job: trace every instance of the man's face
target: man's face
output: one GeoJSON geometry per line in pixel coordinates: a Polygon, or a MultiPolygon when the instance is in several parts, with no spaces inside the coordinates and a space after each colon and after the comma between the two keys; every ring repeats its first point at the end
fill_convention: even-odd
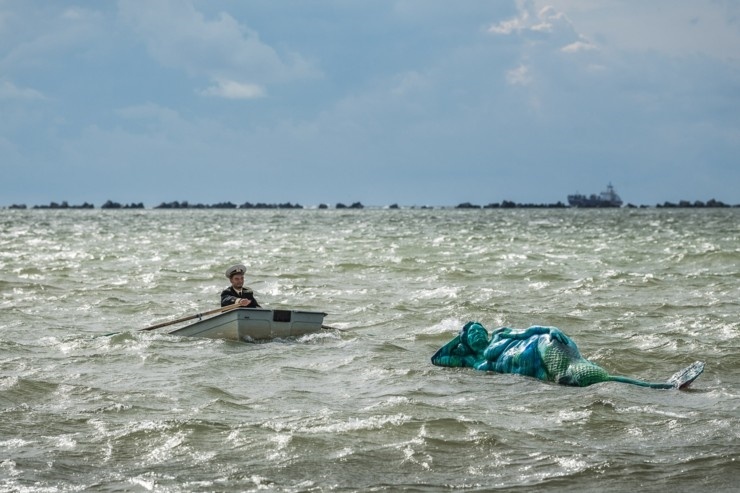
{"type": "Polygon", "coordinates": [[[242,288],[244,283],[244,275],[242,274],[234,274],[230,279],[232,287],[233,287],[238,290],[242,288]]]}

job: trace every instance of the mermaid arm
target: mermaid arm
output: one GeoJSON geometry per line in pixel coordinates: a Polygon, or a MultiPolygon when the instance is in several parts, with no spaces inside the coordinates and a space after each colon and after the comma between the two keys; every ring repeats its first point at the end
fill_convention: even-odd
{"type": "Polygon", "coordinates": [[[462,343],[460,334],[453,339],[437,351],[431,358],[432,364],[437,366],[452,367],[475,367],[479,361],[475,354],[466,344],[462,343]]]}
{"type": "Polygon", "coordinates": [[[570,340],[561,330],[555,327],[533,326],[520,331],[508,328],[502,328],[495,330],[492,334],[494,338],[498,336],[501,339],[508,339],[523,340],[535,336],[548,334],[557,341],[567,345],[570,340]]]}
{"type": "Polygon", "coordinates": [[[549,334],[552,338],[561,343],[565,345],[575,345],[570,338],[566,335],[559,329],[555,327],[549,327],[549,334]]]}
{"type": "Polygon", "coordinates": [[[476,368],[479,362],[474,356],[470,355],[463,356],[457,355],[436,355],[432,359],[432,363],[437,366],[452,367],[465,367],[476,368]]]}

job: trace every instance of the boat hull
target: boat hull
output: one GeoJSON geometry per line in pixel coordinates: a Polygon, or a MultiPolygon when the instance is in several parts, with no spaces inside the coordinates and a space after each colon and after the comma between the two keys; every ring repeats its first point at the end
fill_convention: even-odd
{"type": "Polygon", "coordinates": [[[326,314],[322,312],[317,312],[293,310],[276,310],[257,308],[239,308],[222,313],[171,332],[172,335],[195,337],[202,337],[235,341],[254,341],[278,338],[298,337],[303,335],[320,331],[326,314]]]}

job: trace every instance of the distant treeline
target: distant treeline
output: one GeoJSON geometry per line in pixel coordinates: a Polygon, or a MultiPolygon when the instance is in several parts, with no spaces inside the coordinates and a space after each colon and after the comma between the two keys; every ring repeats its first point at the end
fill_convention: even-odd
{"type": "MultiPolygon", "coordinates": [[[[301,209],[305,208],[301,204],[283,203],[276,204],[260,203],[253,204],[249,202],[238,205],[231,202],[224,202],[213,204],[201,204],[203,203],[192,204],[187,201],[175,201],[171,202],[164,202],[152,208],[157,209],[301,209]]],[[[47,205],[34,205],[31,209],[95,209],[94,205],[86,202],[80,205],[70,205],[66,200],[60,203],[52,202],[47,205]]],[[[102,209],[145,209],[144,203],[123,204],[109,200],[99,207],[102,209]]],[[[348,206],[342,203],[336,203],[335,209],[363,209],[364,205],[360,202],[355,202],[348,206]]],[[[8,207],[10,209],[29,209],[25,204],[14,204],[8,207]]],[[[318,209],[327,209],[330,207],[326,204],[319,204],[318,209]]]]}
{"type": "MultiPolygon", "coordinates": [[[[661,208],[685,208],[694,207],[698,208],[709,207],[731,207],[730,205],[724,203],[715,199],[711,199],[705,203],[701,201],[690,202],[683,200],[676,204],[669,202],[664,202],[661,206],[661,204],[656,205],[656,207],[661,208]]],[[[740,204],[736,204],[733,207],[740,207],[740,204]]]]}
{"type": "MultiPolygon", "coordinates": [[[[36,205],[32,206],[32,209],[94,209],[95,205],[85,202],[80,205],[71,205],[66,201],[60,202],[62,203],[52,202],[47,205],[36,205]]],[[[145,209],[143,203],[122,205],[109,200],[101,206],[101,209],[145,209]]],[[[24,204],[14,204],[8,207],[10,209],[27,209],[28,207],[24,204]]]]}
{"type": "MultiPolygon", "coordinates": [[[[183,202],[174,201],[176,202],[163,203],[153,208],[158,209],[301,209],[305,208],[301,204],[283,203],[276,204],[260,203],[253,204],[249,202],[238,205],[228,202],[218,203],[210,205],[200,204],[189,204],[187,201],[183,202]]],[[[356,202],[348,206],[342,203],[337,203],[335,209],[363,209],[364,207],[360,202],[356,202]]],[[[318,209],[327,209],[330,207],[326,204],[319,204],[318,209]]]]}
{"type": "Polygon", "coordinates": [[[199,203],[197,204],[191,204],[186,201],[181,202],[175,201],[174,202],[162,203],[153,208],[156,209],[238,209],[302,209],[303,205],[287,203],[277,204],[271,204],[261,203],[253,204],[249,202],[239,205],[234,204],[231,202],[225,202],[207,205],[199,203]]]}
{"type": "Polygon", "coordinates": [[[462,203],[456,206],[457,209],[496,209],[500,208],[502,209],[525,208],[565,208],[569,207],[560,201],[553,204],[541,204],[527,203],[521,204],[505,200],[500,203],[492,203],[482,206],[473,204],[469,202],[462,203]]]}
{"type": "MultiPolygon", "coordinates": [[[[212,204],[192,204],[187,201],[162,202],[152,209],[303,209],[302,204],[280,203],[276,204],[260,203],[253,204],[249,202],[238,205],[231,202],[224,202],[212,204]]],[[[529,203],[516,203],[512,201],[505,200],[500,203],[491,203],[482,206],[466,202],[458,204],[454,209],[499,209],[532,208],[562,209],[572,207],[561,202],[545,204],[529,203]]],[[[677,203],[667,202],[655,205],[656,208],[713,208],[740,207],[740,204],[730,205],[714,199],[705,202],[681,200],[677,203]]],[[[33,205],[31,209],[94,209],[95,205],[85,202],[80,205],[70,205],[66,200],[60,203],[52,202],[47,205],[33,205]]],[[[123,204],[109,200],[100,206],[101,209],[146,209],[143,203],[137,203],[123,204]]],[[[360,202],[355,202],[349,205],[338,203],[333,207],[336,209],[362,209],[366,207],[360,202]]],[[[12,204],[8,209],[27,209],[26,204],[12,204]]],[[[625,208],[647,208],[651,206],[627,204],[625,208]]],[[[329,209],[329,205],[321,203],[317,208],[321,209],[329,209]]],[[[387,207],[391,209],[400,209],[399,205],[395,203],[387,207]]],[[[414,206],[410,208],[434,209],[430,206],[414,206]]]]}

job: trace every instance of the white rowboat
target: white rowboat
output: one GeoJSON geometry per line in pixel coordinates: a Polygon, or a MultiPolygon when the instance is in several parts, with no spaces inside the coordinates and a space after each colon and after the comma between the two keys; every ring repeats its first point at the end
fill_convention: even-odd
{"type": "Polygon", "coordinates": [[[203,337],[236,341],[253,341],[278,338],[298,337],[303,335],[320,331],[326,313],[295,310],[276,310],[257,308],[238,308],[221,313],[213,317],[199,321],[185,327],[169,332],[173,335],[197,337],[203,337]]]}

